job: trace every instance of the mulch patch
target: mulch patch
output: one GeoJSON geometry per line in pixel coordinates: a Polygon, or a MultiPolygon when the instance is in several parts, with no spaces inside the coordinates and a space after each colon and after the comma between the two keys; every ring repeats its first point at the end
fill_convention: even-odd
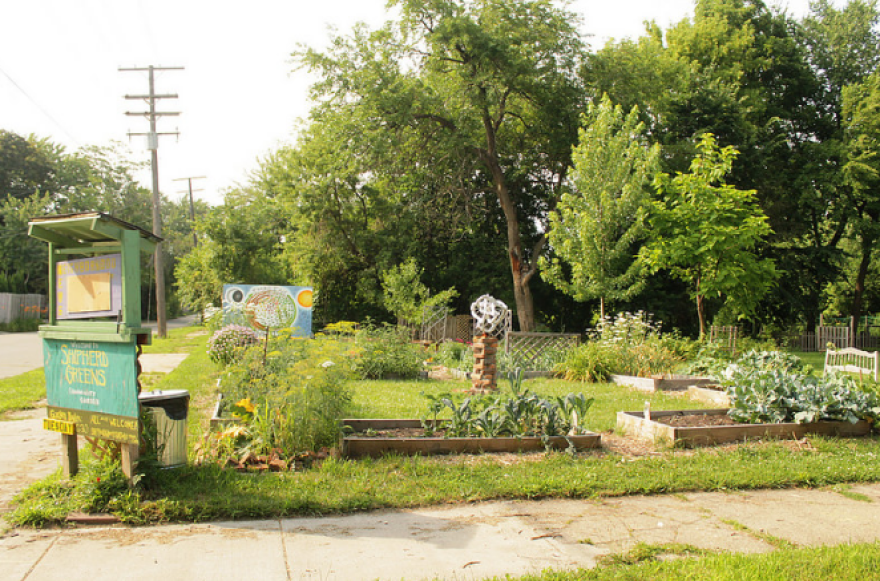
{"type": "Polygon", "coordinates": [[[706,414],[690,413],[678,415],[651,417],[656,422],[675,427],[699,427],[728,426],[743,425],[735,421],[725,414],[706,414]]]}

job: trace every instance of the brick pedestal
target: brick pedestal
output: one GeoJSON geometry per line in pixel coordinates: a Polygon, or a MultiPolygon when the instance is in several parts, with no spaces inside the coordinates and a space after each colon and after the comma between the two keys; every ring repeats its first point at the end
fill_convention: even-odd
{"type": "Polygon", "coordinates": [[[498,342],[497,338],[487,335],[482,335],[473,339],[473,348],[475,360],[474,369],[472,376],[472,391],[488,391],[497,389],[497,380],[496,357],[498,342]]]}

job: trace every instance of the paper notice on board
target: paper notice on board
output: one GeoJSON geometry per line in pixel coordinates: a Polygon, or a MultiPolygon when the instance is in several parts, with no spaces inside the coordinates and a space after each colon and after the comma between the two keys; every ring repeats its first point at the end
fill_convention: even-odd
{"type": "Polygon", "coordinates": [[[67,278],[67,313],[81,313],[103,311],[109,311],[111,307],[111,283],[112,273],[106,272],[85,275],[71,276],[67,278]]]}

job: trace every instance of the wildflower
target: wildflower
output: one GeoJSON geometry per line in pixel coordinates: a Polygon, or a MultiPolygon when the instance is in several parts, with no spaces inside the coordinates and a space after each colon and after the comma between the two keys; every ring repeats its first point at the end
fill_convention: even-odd
{"type": "Polygon", "coordinates": [[[255,405],[251,402],[250,398],[245,398],[236,403],[236,406],[241,408],[245,411],[249,413],[253,413],[255,409],[255,405]]]}

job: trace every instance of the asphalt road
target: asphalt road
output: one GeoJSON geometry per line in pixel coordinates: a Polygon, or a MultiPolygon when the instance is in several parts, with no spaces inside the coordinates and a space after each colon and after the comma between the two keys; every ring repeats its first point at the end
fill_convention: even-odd
{"type": "MultiPolygon", "coordinates": [[[[12,377],[43,366],[42,342],[37,332],[30,333],[0,333],[0,378],[12,377]]],[[[168,330],[192,325],[198,316],[196,314],[167,321],[168,330]]],[[[153,329],[155,334],[156,323],[148,322],[143,325],[153,329]]]]}

